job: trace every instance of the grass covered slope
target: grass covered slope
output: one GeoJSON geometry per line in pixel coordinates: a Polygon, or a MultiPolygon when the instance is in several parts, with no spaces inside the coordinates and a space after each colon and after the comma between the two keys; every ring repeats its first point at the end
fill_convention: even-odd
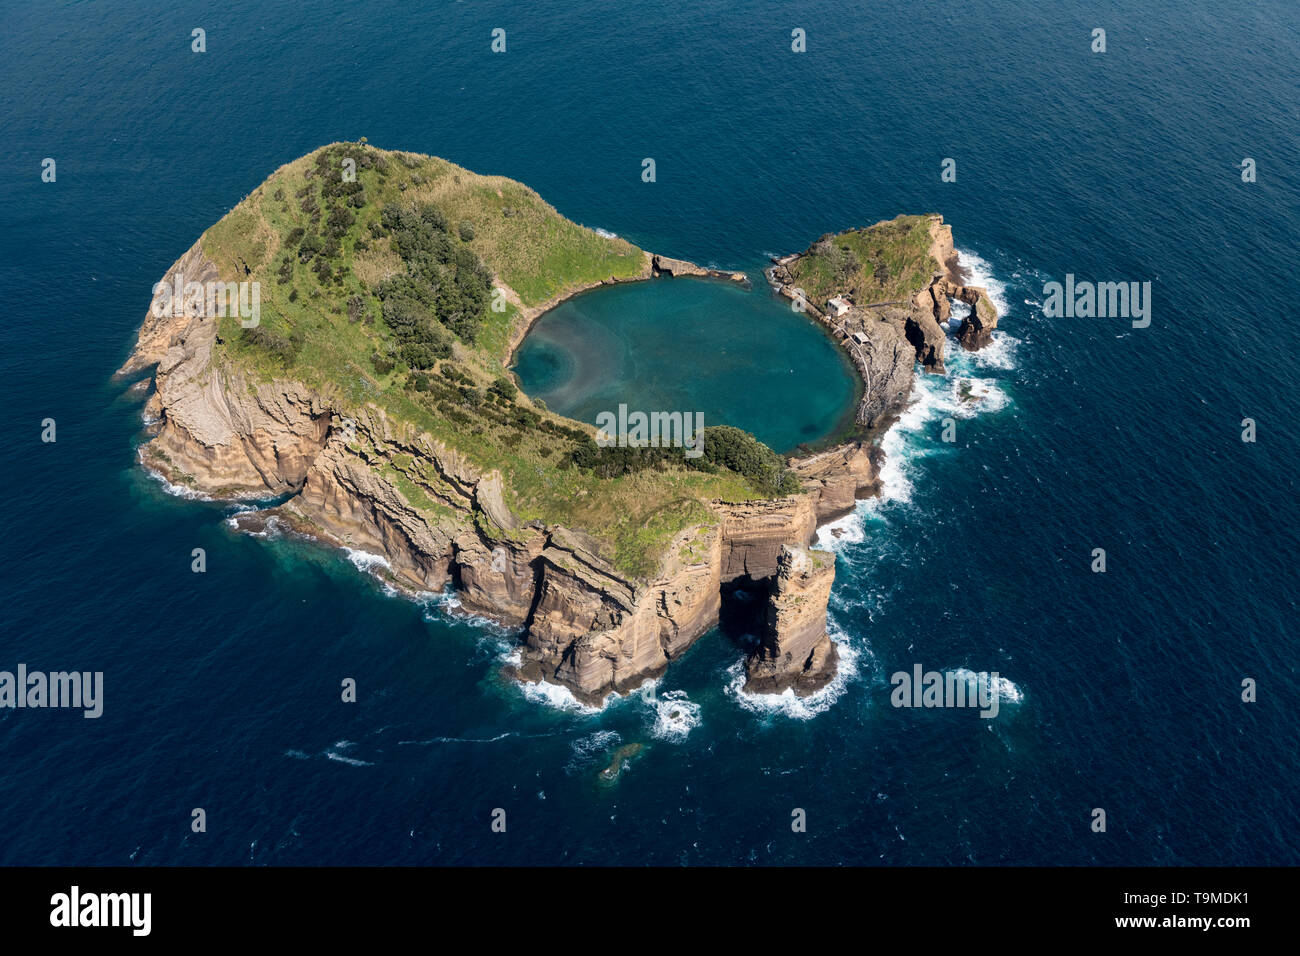
{"type": "Polygon", "coordinates": [[[887,222],[822,237],[788,266],[795,285],[803,290],[808,300],[820,308],[835,293],[849,293],[855,302],[863,307],[878,303],[903,303],[929,284],[936,264],[930,253],[934,238],[931,232],[932,217],[923,215],[903,215],[887,222]]]}
{"type": "MultiPolygon", "coordinates": [[[[279,169],[199,240],[204,253],[217,264],[223,277],[260,283],[261,309],[257,328],[243,329],[237,316],[220,318],[213,363],[249,372],[255,380],[294,380],[313,388],[343,417],[371,405],[454,449],[481,471],[501,470],[505,502],[519,518],[578,529],[592,535],[613,565],[632,576],[652,577],[664,548],[681,529],[715,520],[702,500],[742,501],[796,490],[776,456],[745,433],[716,442],[717,452],[688,463],[678,450],[596,448],[591,427],[556,416],[518,392],[506,369],[511,344],[523,323],[548,301],[602,281],[649,276],[649,255],[622,239],[607,238],[568,220],[526,186],[501,177],[479,176],[438,158],[372,148],[363,141],[326,146],[279,169]]],[[[423,462],[402,459],[376,466],[412,505],[435,521],[456,517],[435,500],[436,477],[423,462]]]]}

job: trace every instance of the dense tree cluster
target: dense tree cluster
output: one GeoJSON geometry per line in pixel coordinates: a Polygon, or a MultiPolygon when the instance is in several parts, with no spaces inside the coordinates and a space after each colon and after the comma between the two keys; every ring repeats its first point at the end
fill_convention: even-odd
{"type": "Polygon", "coordinates": [[[612,478],[651,468],[662,470],[670,462],[676,462],[697,470],[715,472],[720,468],[726,468],[747,478],[760,492],[774,496],[783,496],[799,490],[800,484],[796,476],[786,468],[781,457],[746,431],[729,426],[713,426],[702,432],[702,456],[687,458],[680,447],[600,447],[590,436],[584,435],[567,460],[575,467],[590,469],[599,477],[612,478]]]}
{"type": "Polygon", "coordinates": [[[407,204],[386,205],[381,216],[382,225],[391,237],[393,248],[407,267],[406,274],[387,278],[376,290],[383,303],[384,319],[402,344],[419,343],[428,345],[436,351],[447,338],[437,331],[439,324],[469,343],[473,341],[487,308],[492,280],[491,274],[475,254],[452,233],[446,219],[434,204],[407,204]]]}

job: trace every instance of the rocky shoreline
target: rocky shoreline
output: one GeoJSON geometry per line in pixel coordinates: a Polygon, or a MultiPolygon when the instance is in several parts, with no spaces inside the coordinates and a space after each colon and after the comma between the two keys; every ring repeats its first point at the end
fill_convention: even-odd
{"type": "Polygon", "coordinates": [[[918,363],[927,373],[943,374],[947,340],[944,327],[951,318],[951,299],[956,299],[971,307],[956,333],[964,349],[975,351],[989,343],[997,322],[997,312],[984,288],[964,284],[950,228],[939,215],[930,217],[931,257],[935,267],[929,283],[906,300],[858,304],[842,299],[839,309],[824,308],[806,298],[790,271],[803,254],[796,254],[775,259],[765,273],[774,291],[798,306],[799,310],[825,326],[850,358],[863,384],[864,393],[857,411],[856,422],[866,429],[877,429],[903,406],[912,387],[913,363],[918,363]]]}
{"type": "MultiPolygon", "coordinates": [[[[811,547],[818,526],[851,511],[856,500],[877,493],[880,453],[868,436],[790,462],[804,489],[786,498],[743,502],[708,501],[717,522],[686,528],[667,547],[656,573],[644,581],[618,572],[583,532],[561,526],[520,522],[505,503],[501,472],[480,473],[463,455],[369,403],[348,409],[298,381],[260,381],[213,359],[217,324],[198,315],[154,316],[151,303],[136,348],[118,374],[129,377],[154,366],[155,389],[145,405],[145,418],[157,421],[155,438],[142,448],[142,461],[169,481],[218,498],[290,496],[274,510],[292,528],[327,543],[383,555],[395,584],[416,592],[455,588],[464,609],[524,629],[517,678],[562,684],[584,703],[599,704],[611,692],[626,692],[658,674],[717,623],[726,591],[739,586],[764,596],[765,612],[758,643],[747,656],[747,691],[808,694],[825,685],[835,674],[837,653],[826,631],[826,606],[834,576],[834,557],[811,547]],[[434,506],[417,507],[401,489],[413,483],[434,506]]],[[[957,284],[950,269],[951,233],[936,216],[935,278],[906,306],[871,307],[834,323],[815,305],[806,311],[836,331],[864,381],[857,422],[869,430],[906,403],[914,361],[940,372],[948,295],[971,299],[975,316],[984,291],[957,284]],[[852,336],[865,328],[867,345],[852,336]]],[[[511,334],[510,353],[543,311],[594,285],[668,275],[747,280],[743,273],[723,273],[648,253],[642,273],[570,290],[540,307],[523,310],[511,334]]],[[[207,280],[221,277],[199,241],[168,271],[207,280]]],[[[997,320],[984,312],[960,336],[965,347],[978,348],[997,320]]],[[[781,274],[793,257],[775,263],[768,276],[783,295],[794,296],[781,274]]]]}

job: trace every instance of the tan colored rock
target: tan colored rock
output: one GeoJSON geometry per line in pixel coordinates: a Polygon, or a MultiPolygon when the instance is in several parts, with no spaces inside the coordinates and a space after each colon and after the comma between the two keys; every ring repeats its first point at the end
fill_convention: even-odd
{"type": "Polygon", "coordinates": [[[551,680],[566,685],[581,700],[597,704],[611,691],[625,691],[662,672],[669,663],[716,623],[720,604],[720,536],[717,529],[694,528],[681,532],[670,547],[660,576],[648,585],[637,585],[620,577],[571,536],[561,532],[541,555],[542,571],[537,600],[528,628],[521,672],[525,678],[551,680]]]}
{"type": "Polygon", "coordinates": [[[872,496],[879,491],[878,469],[874,460],[878,453],[865,441],[855,441],[803,458],[790,460],[789,465],[802,480],[805,489],[814,497],[817,524],[828,522],[853,510],[858,499],[872,496]]]}
{"type": "Polygon", "coordinates": [[[934,313],[921,308],[915,308],[909,313],[905,328],[906,335],[916,352],[916,359],[928,373],[941,374],[945,372],[944,360],[947,338],[934,313]]]}
{"type": "Polygon", "coordinates": [[[673,277],[688,276],[695,276],[704,277],[710,275],[710,271],[690,262],[659,255],[653,255],[652,262],[652,272],[656,275],[666,274],[673,277]]]}
{"type": "Polygon", "coordinates": [[[955,298],[971,306],[969,315],[964,318],[958,330],[958,338],[964,348],[973,351],[983,347],[991,341],[992,331],[996,328],[998,319],[996,308],[983,287],[961,285],[945,274],[936,274],[929,286],[915,295],[914,317],[927,312],[932,315],[937,323],[946,323],[951,316],[950,299],[955,298]]]}
{"type": "Polygon", "coordinates": [[[834,556],[828,552],[786,546],[782,550],[767,610],[767,627],[758,649],[746,662],[746,691],[778,694],[793,687],[796,694],[805,695],[822,687],[834,677],[838,654],[826,631],[826,608],[834,577],[834,556]]]}
{"type": "Polygon", "coordinates": [[[715,503],[715,507],[723,514],[720,582],[729,583],[743,577],[758,580],[776,575],[781,549],[786,545],[805,546],[813,537],[818,522],[812,495],[798,494],[784,499],[753,501],[736,504],[715,503]]]}
{"type": "MultiPolygon", "coordinates": [[[[134,374],[160,362],[174,341],[180,338],[195,319],[192,311],[188,314],[172,315],[172,310],[160,309],[166,293],[161,289],[153,297],[137,338],[137,343],[131,355],[118,371],[118,375],[134,374]],[[155,310],[164,312],[155,316],[155,310]]],[[[220,279],[218,266],[203,253],[200,243],[196,243],[176,261],[160,281],[170,286],[177,275],[182,276],[182,282],[206,283],[220,279]]]]}

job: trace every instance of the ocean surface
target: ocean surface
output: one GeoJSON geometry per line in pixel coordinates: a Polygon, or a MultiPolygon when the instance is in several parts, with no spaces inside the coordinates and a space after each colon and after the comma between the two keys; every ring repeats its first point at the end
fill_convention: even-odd
{"type": "MultiPolygon", "coordinates": [[[[0,560],[0,669],[103,671],[105,712],[0,710],[0,864],[1300,864],[1296,350],[1293,252],[1300,243],[1300,11],[1293,0],[1100,2],[696,3],[671,9],[653,3],[232,3],[6,3],[0,17],[0,284],[9,299],[0,339],[0,434],[8,503],[0,560]],[[844,660],[840,678],[811,699],[746,697],[735,644],[707,634],[656,684],[593,711],[507,683],[499,671],[516,635],[458,614],[450,597],[396,598],[368,571],[375,559],[233,530],[231,505],[180,498],[136,467],[142,405],[109,377],[127,354],[155,282],[196,237],[280,165],[326,142],[361,137],[527,182],[566,216],[664,254],[757,275],[769,255],[801,250],[822,234],[906,213],[942,212],[970,269],[1005,313],[991,349],[954,356],[949,377],[921,379],[913,404],[888,436],[884,494],[821,535],[838,556],[829,623],[844,660]],[[890,674],[917,666],[1000,674],[1000,714],[890,706],[890,674]],[[1047,317],[1043,284],[1070,274],[1096,281],[1152,281],[1152,323],[1047,317]],[[613,786],[596,779],[616,748],[643,745],[613,786]],[[790,52],[792,29],[807,30],[807,53],[790,52]],[[191,573],[192,549],[206,548],[207,573],[191,573]],[[507,53],[488,49],[496,27],[507,30],[507,53]],[[344,678],[357,681],[357,703],[340,702],[344,678]],[[1091,52],[1093,28],[1106,29],[1107,52],[1091,52]],[[192,29],[206,30],[206,53],[191,53],[192,29]],[[1257,182],[1241,181],[1243,158],[1256,160],[1257,182]],[[657,182],[640,180],[645,157],[656,159],[657,182]],[[1242,419],[1256,421],[1258,441],[1242,442],[1242,419]],[[944,159],[956,159],[957,181],[940,181],[944,159]],[[57,442],[41,442],[43,420],[56,420],[57,442]],[[45,157],[56,159],[57,181],[41,182],[45,157]],[[191,831],[193,809],[206,810],[206,833],[191,831]],[[1257,681],[1257,701],[1241,701],[1244,678],[1257,681]],[[493,809],[506,810],[506,833],[492,832],[493,809]]],[[[759,383],[793,366],[750,341],[759,383]]],[[[659,380],[686,409],[708,384],[659,380]]],[[[774,406],[772,433],[806,424],[774,406]]]]}

